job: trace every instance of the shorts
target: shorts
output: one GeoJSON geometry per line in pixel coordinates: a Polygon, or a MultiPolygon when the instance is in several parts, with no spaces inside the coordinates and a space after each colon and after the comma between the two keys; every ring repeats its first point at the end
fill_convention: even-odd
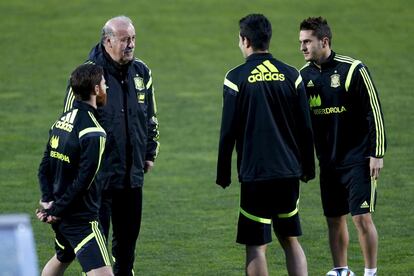
{"type": "Polygon", "coordinates": [[[55,232],[55,249],[57,258],[60,262],[67,263],[72,261],[77,258],[84,272],[88,272],[93,269],[111,265],[109,257],[105,239],[101,232],[101,227],[97,221],[74,223],[68,223],[64,221],[56,224],[52,224],[53,229],[55,232]]]}
{"type": "Polygon", "coordinates": [[[240,211],[238,223],[237,239],[237,243],[249,245],[261,245],[269,243],[272,241],[271,227],[273,223],[273,229],[276,235],[281,237],[298,236],[302,234],[298,212],[299,198],[299,179],[281,179],[268,181],[250,182],[241,184],[240,202],[240,211]]]}
{"type": "Polygon", "coordinates": [[[367,213],[374,212],[376,203],[376,180],[370,176],[369,162],[364,162],[364,163],[345,168],[336,169],[328,168],[321,168],[320,177],[321,198],[325,217],[337,217],[351,213],[352,216],[367,213]]]}

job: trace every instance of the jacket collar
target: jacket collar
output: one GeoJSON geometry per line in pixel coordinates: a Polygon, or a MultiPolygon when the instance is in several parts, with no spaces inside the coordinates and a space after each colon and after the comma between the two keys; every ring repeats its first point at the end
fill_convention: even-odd
{"type": "Polygon", "coordinates": [[[274,58],[273,57],[270,53],[254,53],[250,55],[246,58],[246,61],[259,60],[274,58]]]}
{"type": "Polygon", "coordinates": [[[97,64],[102,66],[112,74],[114,75],[118,75],[122,73],[126,73],[132,63],[132,61],[124,65],[121,65],[114,61],[106,51],[102,43],[98,43],[90,52],[89,55],[89,59],[93,61],[96,61],[97,64]]]}
{"type": "MultiPolygon", "coordinates": [[[[321,69],[325,69],[333,67],[336,65],[334,58],[336,54],[332,49],[330,55],[320,66],[321,69]]],[[[316,65],[315,62],[312,62],[313,65],[317,67],[320,67],[316,65]]]]}
{"type": "Polygon", "coordinates": [[[77,98],[74,102],[73,107],[78,109],[92,112],[96,117],[97,115],[97,111],[94,107],[83,101],[77,100],[77,98]]]}

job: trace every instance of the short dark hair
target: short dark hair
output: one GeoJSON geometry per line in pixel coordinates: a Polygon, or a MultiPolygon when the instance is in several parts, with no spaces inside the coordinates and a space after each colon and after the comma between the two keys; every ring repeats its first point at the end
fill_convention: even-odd
{"type": "Polygon", "coordinates": [[[326,36],[329,40],[329,44],[331,47],[332,35],[331,30],[328,24],[327,20],[319,16],[320,17],[310,17],[302,21],[300,25],[300,30],[311,30],[318,39],[321,40],[326,36]]]}
{"type": "Polygon", "coordinates": [[[270,21],[262,14],[250,14],[240,19],[239,23],[240,29],[240,36],[248,39],[252,46],[253,50],[268,50],[272,34],[272,29],[270,21]]]}
{"type": "Polygon", "coordinates": [[[82,99],[80,100],[86,101],[90,99],[91,92],[94,90],[95,85],[99,85],[102,79],[103,73],[103,69],[101,66],[93,64],[84,64],[77,67],[71,74],[70,81],[70,85],[76,97],[82,99]]]}

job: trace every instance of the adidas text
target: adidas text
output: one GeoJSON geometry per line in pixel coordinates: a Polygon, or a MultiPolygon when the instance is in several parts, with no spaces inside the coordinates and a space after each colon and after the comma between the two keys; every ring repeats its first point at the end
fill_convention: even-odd
{"type": "Polygon", "coordinates": [[[73,128],[73,125],[69,123],[61,121],[57,121],[55,127],[63,130],[69,132],[71,132],[73,128]]]}
{"type": "Polygon", "coordinates": [[[247,78],[250,83],[254,83],[258,81],[284,81],[285,79],[285,78],[284,74],[274,72],[270,72],[262,73],[262,72],[257,74],[251,75],[247,78]]]}

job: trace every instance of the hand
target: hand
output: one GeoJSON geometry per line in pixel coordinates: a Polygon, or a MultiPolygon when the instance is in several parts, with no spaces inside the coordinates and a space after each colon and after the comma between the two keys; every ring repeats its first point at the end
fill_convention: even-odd
{"type": "Polygon", "coordinates": [[[48,215],[47,218],[46,222],[50,224],[52,224],[58,222],[60,219],[61,221],[61,218],[54,216],[48,215]]]}
{"type": "Polygon", "coordinates": [[[301,175],[303,176],[300,176],[300,179],[301,181],[306,183],[311,180],[315,178],[315,174],[314,172],[312,173],[305,173],[301,175]]]}
{"type": "Polygon", "coordinates": [[[50,224],[55,223],[60,220],[60,219],[61,218],[50,215],[47,213],[47,209],[49,209],[52,207],[53,203],[53,201],[48,202],[44,202],[40,200],[39,202],[40,206],[37,210],[36,208],[36,215],[39,220],[50,224]]]}
{"type": "Polygon", "coordinates": [[[370,176],[375,178],[376,179],[379,177],[380,171],[383,167],[383,159],[381,158],[370,157],[370,165],[369,163],[370,169],[370,176]]]}
{"type": "Polygon", "coordinates": [[[310,177],[308,177],[308,176],[304,174],[305,175],[300,176],[300,180],[303,182],[307,183],[310,179],[310,177]]]}
{"type": "Polygon", "coordinates": [[[38,219],[43,222],[46,222],[47,220],[48,215],[47,214],[45,211],[45,209],[49,209],[52,206],[53,202],[54,201],[47,202],[43,202],[41,199],[39,202],[39,206],[40,205],[38,209],[36,209],[35,213],[38,219]]]}
{"type": "Polygon", "coordinates": [[[47,216],[48,216],[46,212],[45,213],[44,209],[36,209],[35,213],[37,218],[42,222],[46,222],[47,220],[47,216]]]}
{"type": "Polygon", "coordinates": [[[150,171],[154,166],[154,162],[152,161],[146,160],[144,164],[144,173],[146,173],[150,171]]]}

